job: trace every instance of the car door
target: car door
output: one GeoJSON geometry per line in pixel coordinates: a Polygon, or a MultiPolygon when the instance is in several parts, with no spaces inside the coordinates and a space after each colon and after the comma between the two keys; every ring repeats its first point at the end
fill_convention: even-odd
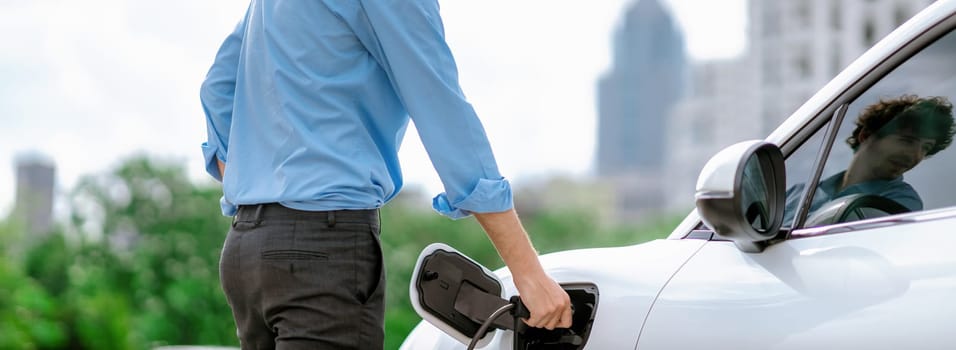
{"type": "Polygon", "coordinates": [[[712,241],[701,249],[668,284],[655,303],[639,338],[638,349],[751,349],[864,348],[873,349],[896,348],[949,349],[956,343],[956,333],[951,332],[956,322],[956,301],[952,297],[956,287],[956,255],[951,253],[956,244],[956,236],[951,233],[956,214],[953,210],[906,216],[907,222],[877,222],[859,227],[849,227],[849,232],[831,233],[791,240],[774,245],[759,254],[742,253],[730,242],[712,241]]]}
{"type": "Polygon", "coordinates": [[[920,35],[907,38],[899,50],[886,50],[887,56],[874,59],[869,67],[858,68],[865,72],[831,95],[813,98],[820,103],[819,114],[805,119],[781,144],[786,156],[789,217],[778,241],[758,253],[748,253],[715,235],[668,283],[656,299],[640,333],[637,349],[806,349],[810,348],[921,349],[950,349],[956,346],[956,301],[952,296],[956,290],[956,234],[952,233],[956,223],[956,149],[947,146],[900,177],[917,195],[922,207],[899,214],[875,210],[882,215],[820,219],[834,203],[845,205],[848,197],[827,198],[818,190],[828,179],[843,180],[860,152],[844,142],[852,136],[860,118],[870,106],[903,96],[940,97],[949,101],[956,99],[956,41],[952,14],[946,14],[947,19],[919,30],[920,35]]]}

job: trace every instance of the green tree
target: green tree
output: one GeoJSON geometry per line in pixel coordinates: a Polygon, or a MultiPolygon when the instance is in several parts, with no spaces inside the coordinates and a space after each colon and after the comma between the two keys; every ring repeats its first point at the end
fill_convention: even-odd
{"type": "Polygon", "coordinates": [[[97,349],[140,349],[167,344],[237,344],[234,323],[218,282],[218,261],[229,220],[221,215],[218,204],[221,190],[213,184],[202,186],[191,183],[180,166],[139,156],[125,161],[119,168],[107,174],[86,177],[80,181],[72,196],[74,212],[70,227],[82,236],[80,249],[70,274],[71,289],[66,298],[68,303],[75,306],[75,326],[81,343],[86,347],[97,349]]]}
{"type": "Polygon", "coordinates": [[[67,338],[66,327],[58,321],[58,311],[55,299],[44,289],[43,285],[29,276],[23,263],[22,256],[17,250],[23,247],[22,238],[17,227],[4,223],[0,223],[0,349],[32,349],[55,348],[63,346],[67,338]]]}

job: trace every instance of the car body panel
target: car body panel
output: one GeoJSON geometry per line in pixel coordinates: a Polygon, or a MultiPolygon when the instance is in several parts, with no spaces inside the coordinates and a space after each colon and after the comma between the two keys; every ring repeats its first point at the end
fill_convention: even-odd
{"type": "MultiPolygon", "coordinates": [[[[561,284],[580,283],[593,283],[599,287],[598,306],[587,347],[602,348],[618,348],[623,344],[636,344],[640,328],[657,295],[670,278],[706,241],[702,240],[656,240],[647,243],[622,247],[574,250],[542,255],[541,260],[549,275],[561,284]]],[[[422,322],[410,334],[400,349],[452,349],[465,348],[464,344],[445,334],[430,324],[422,322]]],[[[513,340],[512,332],[498,330],[487,349],[510,349],[513,340]]],[[[501,269],[495,272],[503,283],[506,297],[517,294],[508,269],[501,269]]]]}
{"type": "Polygon", "coordinates": [[[641,350],[711,348],[758,349],[854,348],[875,349],[897,349],[917,347],[921,349],[951,349],[956,343],[956,304],[952,299],[956,286],[956,236],[951,232],[956,222],[956,208],[928,213],[915,213],[897,218],[855,223],[861,229],[833,234],[824,234],[789,240],[772,246],[759,254],[742,253],[729,241],[709,241],[673,278],[661,294],[648,318],[637,348],[641,350]],[[918,346],[911,342],[920,339],[918,346]]]}

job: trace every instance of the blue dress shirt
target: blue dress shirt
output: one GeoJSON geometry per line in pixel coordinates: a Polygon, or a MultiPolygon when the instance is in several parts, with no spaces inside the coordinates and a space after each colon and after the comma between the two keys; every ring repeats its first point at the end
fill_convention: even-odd
{"type": "Polygon", "coordinates": [[[246,14],[222,45],[201,88],[201,99],[207,122],[207,141],[202,146],[207,172],[223,183],[224,196],[221,202],[224,215],[234,215],[238,205],[276,202],[298,210],[368,209],[381,207],[399,192],[403,183],[397,152],[411,117],[446,191],[433,199],[433,208],[451,218],[465,217],[471,212],[501,212],[513,207],[511,187],[499,172],[482,124],[460,89],[455,61],[446,43],[437,0],[297,0],[252,0],[246,14]],[[224,178],[219,177],[216,159],[228,163],[224,178]]]}

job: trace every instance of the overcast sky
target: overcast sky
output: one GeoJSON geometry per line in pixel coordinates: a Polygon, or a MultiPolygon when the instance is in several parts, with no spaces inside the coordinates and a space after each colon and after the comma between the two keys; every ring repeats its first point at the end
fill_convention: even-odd
{"type": "MultiPolygon", "coordinates": [[[[205,124],[198,97],[199,86],[221,41],[244,12],[248,2],[240,0],[89,0],[85,1],[7,0],[0,2],[0,188],[0,217],[10,209],[14,192],[14,159],[25,154],[40,154],[56,162],[58,191],[70,190],[81,175],[107,171],[127,157],[140,152],[185,163],[196,181],[205,181],[199,145],[205,139],[205,124]]],[[[629,0],[564,1],[558,0],[446,0],[441,2],[447,38],[457,59],[463,89],[483,120],[503,174],[517,182],[556,174],[585,177],[592,171],[596,120],[595,83],[610,66],[611,37],[629,0]]],[[[668,0],[684,31],[690,55],[697,60],[734,56],[744,48],[745,0],[668,0]]],[[[422,186],[430,193],[442,190],[414,131],[408,134],[400,155],[408,186],[422,186]]]]}

